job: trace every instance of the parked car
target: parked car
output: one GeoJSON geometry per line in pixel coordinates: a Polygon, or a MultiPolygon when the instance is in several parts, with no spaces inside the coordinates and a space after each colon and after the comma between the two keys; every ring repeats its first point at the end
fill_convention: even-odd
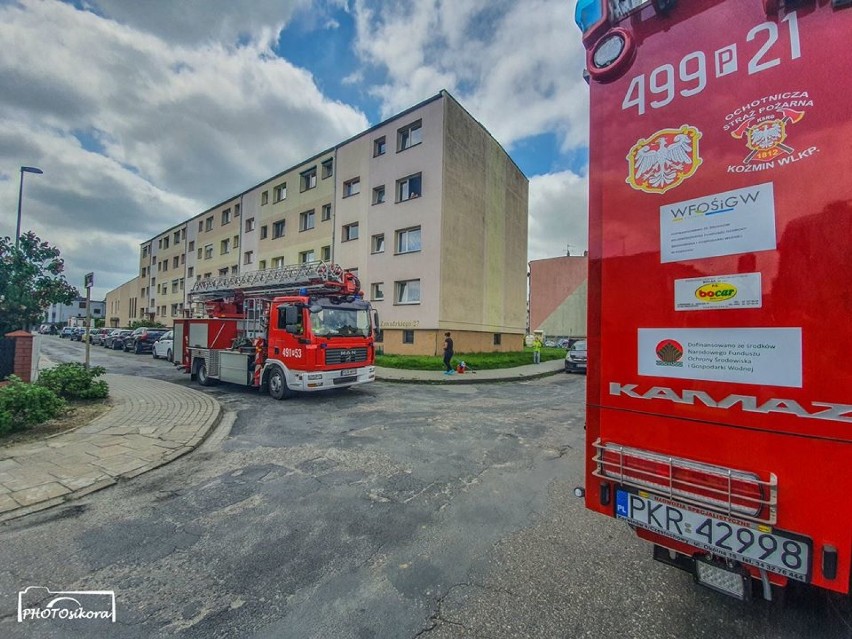
{"type": "Polygon", "coordinates": [[[92,331],[90,335],[91,344],[94,345],[101,344],[105,338],[113,329],[105,328],[99,328],[92,331]]]}
{"type": "Polygon", "coordinates": [[[128,329],[115,329],[107,336],[103,343],[104,347],[116,350],[121,350],[123,347],[123,342],[124,338],[132,333],[132,330],[128,329]]]}
{"type": "Polygon", "coordinates": [[[165,329],[156,329],[145,327],[136,328],[129,336],[124,337],[123,350],[126,352],[132,352],[139,354],[152,351],[154,342],[162,336],[166,332],[165,329]]]}
{"type": "Polygon", "coordinates": [[[585,373],[587,369],[587,340],[577,340],[568,350],[565,359],[565,373],[577,372],[581,372],[585,373]]]}
{"type": "Polygon", "coordinates": [[[61,330],[59,334],[60,338],[70,338],[74,330],[74,328],[69,326],[64,326],[61,330]]]}
{"type": "Polygon", "coordinates": [[[154,342],[152,350],[152,355],[154,359],[163,358],[170,362],[173,362],[173,331],[169,330],[161,336],[154,342]]]}
{"type": "Polygon", "coordinates": [[[72,332],[70,336],[70,341],[82,341],[83,336],[86,330],[84,327],[73,327],[72,332]]]}

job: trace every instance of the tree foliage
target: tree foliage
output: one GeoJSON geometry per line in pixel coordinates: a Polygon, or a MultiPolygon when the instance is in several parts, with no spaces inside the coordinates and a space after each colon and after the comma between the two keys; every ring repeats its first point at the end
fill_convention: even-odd
{"type": "Polygon", "coordinates": [[[67,282],[64,273],[64,261],[60,256],[59,249],[44,242],[31,231],[20,237],[17,249],[13,238],[5,237],[0,239],[0,335],[19,329],[26,328],[41,321],[45,309],[52,303],[69,304],[79,295],[78,290],[67,282]]]}

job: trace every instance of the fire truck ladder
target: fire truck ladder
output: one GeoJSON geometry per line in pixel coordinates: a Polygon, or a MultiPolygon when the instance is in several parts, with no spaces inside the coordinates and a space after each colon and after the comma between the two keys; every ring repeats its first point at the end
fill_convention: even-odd
{"type": "Polygon", "coordinates": [[[194,285],[189,294],[190,301],[194,303],[240,297],[244,298],[296,294],[303,290],[309,295],[339,293],[346,288],[346,274],[340,265],[319,261],[290,265],[281,268],[255,271],[236,275],[227,275],[199,280],[194,285]]]}

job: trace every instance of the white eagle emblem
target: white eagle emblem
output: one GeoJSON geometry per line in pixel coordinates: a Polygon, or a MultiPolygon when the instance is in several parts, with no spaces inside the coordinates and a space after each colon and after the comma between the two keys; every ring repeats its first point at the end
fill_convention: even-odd
{"type": "Polygon", "coordinates": [[[665,193],[693,175],[702,162],[698,148],[698,141],[702,135],[697,128],[684,124],[678,129],[664,129],[655,133],[649,138],[639,140],[631,149],[627,156],[629,172],[626,182],[635,189],[650,193],[665,193]]]}

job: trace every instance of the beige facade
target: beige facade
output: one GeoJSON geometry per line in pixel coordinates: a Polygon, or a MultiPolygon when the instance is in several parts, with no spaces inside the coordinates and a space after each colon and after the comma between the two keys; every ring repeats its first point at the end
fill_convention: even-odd
{"type": "Polygon", "coordinates": [[[381,347],[388,353],[439,354],[445,330],[451,330],[459,353],[521,349],[526,325],[527,179],[491,135],[445,91],[432,98],[282,172],[142,244],[140,283],[148,317],[166,323],[190,309],[184,298],[198,279],[316,260],[334,261],[359,276],[365,295],[379,311],[383,336],[381,347]]]}
{"type": "Polygon", "coordinates": [[[131,321],[139,319],[140,307],[140,278],[136,277],[107,293],[106,297],[105,326],[116,328],[127,327],[131,321]]]}

